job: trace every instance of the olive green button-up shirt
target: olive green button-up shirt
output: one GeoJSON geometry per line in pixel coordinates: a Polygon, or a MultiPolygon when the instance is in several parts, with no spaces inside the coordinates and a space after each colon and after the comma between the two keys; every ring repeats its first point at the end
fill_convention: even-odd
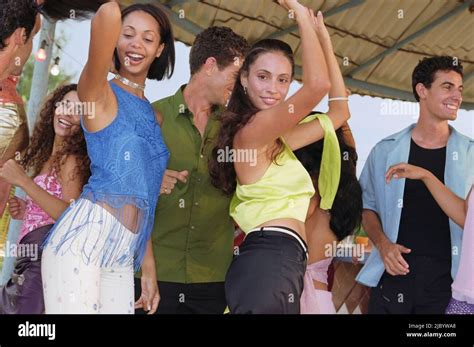
{"type": "Polygon", "coordinates": [[[171,154],[167,169],[178,171],[188,170],[189,175],[186,183],[178,181],[170,195],[161,194],[158,202],[152,239],[158,281],[190,283],[223,282],[232,258],[234,227],[229,212],[230,199],[211,184],[208,168],[208,162],[217,138],[220,126],[218,116],[223,109],[217,109],[210,115],[203,137],[195,126],[192,114],[186,106],[183,94],[184,85],[174,95],[153,103],[153,107],[161,113],[163,118],[162,131],[165,142],[171,154]]]}

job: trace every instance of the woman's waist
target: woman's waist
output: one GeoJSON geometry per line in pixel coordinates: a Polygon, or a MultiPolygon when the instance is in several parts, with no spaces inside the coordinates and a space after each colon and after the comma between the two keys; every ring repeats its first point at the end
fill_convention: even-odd
{"type": "Polygon", "coordinates": [[[91,191],[95,193],[122,196],[133,196],[141,199],[142,200],[156,200],[159,194],[160,188],[160,184],[156,176],[152,175],[142,175],[138,172],[136,176],[131,173],[118,175],[119,174],[103,173],[97,174],[93,169],[92,174],[83,190],[91,191]]]}
{"type": "Polygon", "coordinates": [[[271,227],[276,226],[290,229],[300,237],[304,240],[305,244],[307,241],[305,230],[305,224],[302,222],[298,220],[290,218],[282,218],[280,219],[276,219],[270,220],[259,225],[254,228],[255,229],[265,227],[271,227]]]}
{"type": "Polygon", "coordinates": [[[121,206],[130,204],[135,205],[141,209],[145,209],[151,206],[155,207],[157,202],[158,194],[154,194],[147,190],[134,190],[133,187],[124,187],[121,190],[118,186],[113,187],[109,184],[97,184],[89,181],[83,188],[80,198],[85,198],[94,202],[97,201],[105,201],[115,207],[120,208],[121,206]]]}
{"type": "MultiPolygon", "coordinates": [[[[269,240],[273,239],[275,240],[283,238],[292,240],[293,245],[297,245],[297,248],[291,247],[286,250],[293,254],[295,250],[299,250],[306,260],[308,252],[308,248],[306,242],[303,238],[300,233],[290,226],[295,226],[294,224],[284,220],[275,220],[270,222],[279,224],[264,223],[269,225],[262,225],[253,229],[248,231],[245,240],[247,241],[245,247],[253,247],[249,244],[254,244],[256,240],[260,240],[263,237],[269,240]]],[[[275,243],[275,241],[271,241],[271,244],[277,244],[279,248],[283,246],[279,242],[275,243]]],[[[261,243],[261,241],[257,241],[257,245],[261,243]]],[[[279,249],[283,251],[283,248],[279,249]]]]}
{"type": "Polygon", "coordinates": [[[241,228],[246,232],[259,226],[278,225],[282,225],[296,230],[306,241],[305,229],[304,225],[309,203],[309,198],[305,203],[290,205],[286,203],[282,204],[261,204],[252,202],[251,204],[240,204],[236,206],[231,205],[230,210],[230,214],[241,228]]]}
{"type": "Polygon", "coordinates": [[[98,206],[115,218],[116,220],[130,231],[137,234],[144,226],[149,224],[149,219],[153,217],[155,208],[153,207],[156,205],[151,204],[149,200],[144,199],[131,195],[126,195],[122,196],[118,195],[109,195],[106,193],[96,193],[89,191],[83,191],[80,199],[86,200],[90,202],[94,205],[98,206]]]}

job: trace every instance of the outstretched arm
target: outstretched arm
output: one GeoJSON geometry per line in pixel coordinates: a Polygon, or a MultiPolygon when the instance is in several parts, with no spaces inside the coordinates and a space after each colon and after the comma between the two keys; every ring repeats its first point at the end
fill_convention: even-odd
{"type": "Polygon", "coordinates": [[[235,138],[235,146],[238,148],[262,148],[267,145],[272,144],[276,139],[285,134],[296,126],[316,105],[327,93],[330,87],[327,65],[321,47],[319,40],[313,28],[314,15],[312,10],[310,10],[300,4],[295,0],[279,0],[280,4],[290,10],[294,11],[298,25],[301,38],[303,73],[303,85],[292,97],[276,106],[269,109],[258,112],[250,123],[238,132],[235,138]]]}
{"type": "Polygon", "coordinates": [[[115,48],[121,32],[121,12],[118,4],[114,2],[110,2],[101,6],[97,13],[92,20],[91,29],[91,37],[88,60],[81,75],[78,87],[78,93],[79,97],[82,102],[92,102],[96,104],[95,111],[101,115],[88,115],[84,117],[84,123],[88,131],[98,131],[110,124],[115,116],[116,112],[111,112],[110,101],[114,100],[110,87],[108,86],[107,77],[112,61],[115,48]],[[103,112],[106,107],[109,112],[103,112]]]}
{"type": "Polygon", "coordinates": [[[440,207],[444,212],[451,219],[463,229],[467,213],[467,200],[462,199],[456,195],[443,184],[436,176],[426,169],[405,163],[400,163],[389,168],[386,174],[386,182],[389,183],[392,178],[398,178],[418,179],[422,180],[440,207]]]}
{"type": "Polygon", "coordinates": [[[56,20],[77,19],[84,19],[89,17],[93,13],[97,11],[101,5],[111,0],[36,0],[39,5],[43,4],[42,11],[49,17],[56,20]]]}
{"type": "MultiPolygon", "coordinates": [[[[338,97],[347,97],[347,93],[342,74],[340,70],[339,65],[335,56],[330,36],[325,25],[322,14],[318,13],[317,19],[314,23],[314,30],[318,35],[327,64],[328,68],[331,87],[329,94],[329,98],[338,97]]],[[[316,119],[312,121],[298,125],[285,134],[285,140],[292,150],[296,150],[315,142],[324,137],[324,132],[318,120],[316,119]]],[[[335,129],[337,129],[347,122],[350,116],[347,100],[335,100],[329,102],[329,109],[327,113],[331,120],[335,129]]]]}

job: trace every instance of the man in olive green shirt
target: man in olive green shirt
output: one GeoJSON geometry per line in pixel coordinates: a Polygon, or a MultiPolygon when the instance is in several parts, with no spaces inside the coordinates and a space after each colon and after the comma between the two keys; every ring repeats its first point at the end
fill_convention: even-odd
{"type": "MultiPolygon", "coordinates": [[[[219,116],[223,111],[232,90],[248,46],[244,38],[234,33],[231,29],[222,27],[210,27],[197,36],[190,53],[191,78],[188,84],[180,88],[174,95],[161,100],[153,104],[162,128],[163,136],[171,155],[162,185],[156,215],[152,239],[160,297],[157,313],[207,313],[222,314],[226,306],[224,283],[225,276],[233,255],[233,245],[234,225],[229,213],[230,198],[225,196],[211,184],[208,169],[208,162],[215,144],[220,127],[219,116]]],[[[136,280],[136,294],[140,293],[140,281],[136,280]]]]}

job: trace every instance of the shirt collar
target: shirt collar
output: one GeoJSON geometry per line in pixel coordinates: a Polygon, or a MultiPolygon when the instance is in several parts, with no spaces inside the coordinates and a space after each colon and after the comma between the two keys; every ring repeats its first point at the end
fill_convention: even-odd
{"type": "MultiPolygon", "coordinates": [[[[179,114],[185,115],[191,115],[191,113],[185,101],[183,92],[187,85],[188,84],[184,84],[177,90],[173,97],[173,103],[178,106],[179,111],[174,114],[176,118],[179,114]],[[184,105],[183,106],[180,110],[180,105],[184,105]],[[181,111],[182,109],[182,112],[178,112],[181,111]]],[[[212,108],[212,111],[210,119],[214,120],[219,118],[217,117],[225,111],[225,107],[216,105],[212,108]]]]}

